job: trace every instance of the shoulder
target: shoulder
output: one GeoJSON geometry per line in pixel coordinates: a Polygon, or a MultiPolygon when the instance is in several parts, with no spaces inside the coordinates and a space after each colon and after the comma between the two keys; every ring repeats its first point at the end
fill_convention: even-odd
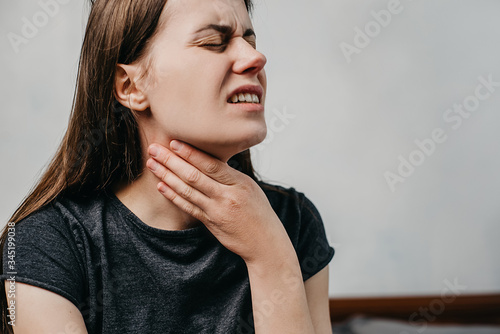
{"type": "Polygon", "coordinates": [[[311,223],[311,221],[322,221],[318,211],[312,202],[304,193],[299,191],[293,187],[286,187],[261,181],[257,182],[261,188],[262,188],[274,210],[289,232],[293,230],[297,230],[311,223]]]}
{"type": "Polygon", "coordinates": [[[329,244],[324,225],[320,214],[313,203],[301,192],[292,187],[288,188],[261,182],[259,184],[266,194],[273,208],[282,222],[296,251],[301,268],[304,281],[316,274],[328,264],[334,255],[334,250],[329,244]]]}
{"type": "Polygon", "coordinates": [[[15,224],[16,235],[34,236],[44,239],[64,239],[68,241],[75,238],[80,239],[86,232],[95,228],[94,224],[98,223],[100,219],[94,219],[103,214],[105,201],[104,195],[100,194],[92,197],[61,196],[41,208],[15,224]]]}
{"type": "Polygon", "coordinates": [[[97,198],[91,199],[60,197],[14,224],[8,223],[9,230],[12,234],[12,242],[4,243],[2,271],[3,277],[15,267],[16,281],[45,289],[60,295],[78,305],[84,300],[87,278],[87,263],[90,245],[89,228],[92,221],[91,215],[96,204],[102,200],[97,198]],[[13,253],[11,261],[8,262],[11,248],[13,253]]]}

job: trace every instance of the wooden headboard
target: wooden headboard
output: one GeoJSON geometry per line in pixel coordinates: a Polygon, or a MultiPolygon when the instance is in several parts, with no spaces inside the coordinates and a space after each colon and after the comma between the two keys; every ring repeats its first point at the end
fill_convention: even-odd
{"type": "Polygon", "coordinates": [[[386,297],[354,298],[330,298],[330,314],[333,323],[337,323],[345,320],[354,315],[362,315],[394,319],[405,320],[409,322],[416,322],[420,320],[425,319],[431,323],[490,324],[500,324],[500,294],[486,294],[482,295],[444,296],[437,295],[433,296],[386,297]]]}

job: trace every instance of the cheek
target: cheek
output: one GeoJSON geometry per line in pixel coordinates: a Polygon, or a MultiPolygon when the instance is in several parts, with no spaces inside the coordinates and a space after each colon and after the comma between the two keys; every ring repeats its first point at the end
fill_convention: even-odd
{"type": "Polygon", "coordinates": [[[212,142],[218,137],[223,136],[224,129],[230,127],[230,120],[223,114],[223,110],[212,95],[200,91],[200,81],[197,77],[193,82],[184,76],[182,80],[174,82],[169,89],[159,93],[151,104],[152,117],[151,121],[155,132],[160,135],[164,135],[191,143],[196,146],[204,142],[212,142]]]}
{"type": "MultiPolygon", "coordinates": [[[[198,53],[197,57],[178,56],[183,62],[158,64],[152,73],[155,79],[149,88],[148,96],[152,114],[151,123],[153,132],[186,141],[198,147],[205,145],[234,145],[239,143],[246,147],[250,147],[264,140],[266,133],[265,120],[264,116],[252,118],[235,113],[231,113],[227,107],[226,97],[229,87],[225,86],[228,70],[226,62],[219,56],[200,56],[198,53]]],[[[265,87],[265,73],[261,73],[259,79],[265,87]]]]}
{"type": "Polygon", "coordinates": [[[208,117],[212,117],[217,115],[221,115],[221,107],[224,107],[225,98],[222,94],[222,87],[227,70],[222,65],[209,57],[188,57],[179,55],[176,59],[184,60],[168,64],[161,64],[155,70],[155,75],[156,79],[154,85],[150,91],[149,97],[152,111],[157,114],[169,114],[168,117],[185,119],[190,117],[192,122],[196,122],[198,119],[206,121],[208,117]]]}

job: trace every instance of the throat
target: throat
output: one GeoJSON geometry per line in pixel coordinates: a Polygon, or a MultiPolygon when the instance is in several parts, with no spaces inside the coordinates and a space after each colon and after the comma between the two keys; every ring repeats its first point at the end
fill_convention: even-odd
{"type": "Polygon", "coordinates": [[[156,188],[158,181],[154,175],[150,171],[145,171],[138,179],[131,183],[127,184],[118,184],[113,187],[113,191],[117,197],[122,203],[127,208],[145,224],[151,227],[163,230],[183,230],[199,226],[203,223],[189,215],[180,209],[171,201],[163,196],[156,188]]]}

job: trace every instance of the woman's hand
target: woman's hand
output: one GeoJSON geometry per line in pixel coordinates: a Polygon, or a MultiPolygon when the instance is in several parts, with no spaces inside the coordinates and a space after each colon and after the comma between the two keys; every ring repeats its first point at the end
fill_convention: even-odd
{"type": "Polygon", "coordinates": [[[265,194],[256,182],[246,175],[232,168],[227,164],[185,143],[175,140],[170,143],[171,150],[157,144],[152,144],[149,148],[149,153],[152,158],[148,160],[147,167],[159,178],[158,190],[182,210],[202,222],[225,247],[242,257],[247,264],[264,259],[271,255],[288,255],[295,252],[283,225],[272,208],[265,194]]]}
{"type": "Polygon", "coordinates": [[[149,146],[149,152],[152,157],[147,163],[148,168],[161,180],[158,185],[159,191],[182,210],[202,222],[225,247],[243,258],[247,266],[252,298],[252,308],[255,320],[255,333],[315,333],[308,307],[301,271],[296,253],[283,225],[275,213],[262,189],[248,176],[232,168],[225,163],[184,143],[175,140],[170,143],[171,150],[156,144],[149,146]]]}

